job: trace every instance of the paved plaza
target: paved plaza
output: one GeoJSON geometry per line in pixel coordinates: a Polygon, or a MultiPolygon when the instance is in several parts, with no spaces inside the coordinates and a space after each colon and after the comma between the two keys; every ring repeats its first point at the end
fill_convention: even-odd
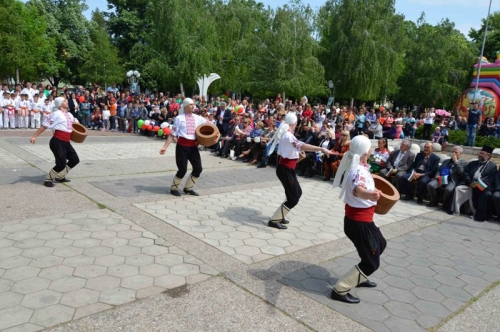
{"type": "Polygon", "coordinates": [[[330,301],[329,293],[337,279],[359,261],[354,248],[343,232],[343,204],[338,198],[339,191],[319,178],[300,178],[303,194],[300,204],[289,214],[289,230],[281,231],[266,226],[269,217],[285,198],[274,167],[259,169],[240,162],[216,157],[208,151],[201,152],[204,170],[196,186],[201,196],[172,197],[167,192],[175,171],[174,146],[163,157],[157,153],[163,142],[139,136],[92,132],[83,144],[74,144],[82,162],[68,175],[72,182],[46,189],[42,184],[45,174],[53,165],[48,134],[41,135],[36,145],[29,144],[30,130],[0,131],[0,331],[35,331],[47,329],[54,331],[195,331],[218,330],[253,331],[257,330],[288,331],[422,331],[432,328],[443,331],[500,330],[500,286],[500,222],[477,223],[465,216],[454,216],[411,202],[400,202],[385,216],[376,215],[375,221],[389,241],[382,258],[381,268],[370,278],[378,284],[377,288],[352,290],[362,301],[357,306],[330,301]]]}

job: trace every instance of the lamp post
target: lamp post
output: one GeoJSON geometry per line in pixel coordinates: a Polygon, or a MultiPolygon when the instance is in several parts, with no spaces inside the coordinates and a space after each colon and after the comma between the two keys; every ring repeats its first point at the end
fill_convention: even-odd
{"type": "MultiPolygon", "coordinates": [[[[474,95],[472,102],[475,102],[475,99],[477,94],[482,64],[482,58],[483,58],[486,39],[489,23],[490,14],[492,2],[492,0],[490,0],[489,6],[486,23],[483,39],[482,45],[481,54],[479,58],[478,65],[476,80],[475,86],[474,95]]],[[[481,103],[481,99],[480,98],[479,103],[481,103]]]]}
{"type": "Polygon", "coordinates": [[[128,81],[131,86],[131,92],[134,93],[136,92],[137,87],[140,76],[140,73],[136,70],[131,70],[129,71],[128,71],[126,75],[127,75],[128,81]]]}
{"type": "Polygon", "coordinates": [[[334,95],[333,97],[334,89],[334,84],[333,80],[329,80],[328,82],[328,86],[330,90],[330,96],[327,107],[329,107],[334,104],[334,95]]]}

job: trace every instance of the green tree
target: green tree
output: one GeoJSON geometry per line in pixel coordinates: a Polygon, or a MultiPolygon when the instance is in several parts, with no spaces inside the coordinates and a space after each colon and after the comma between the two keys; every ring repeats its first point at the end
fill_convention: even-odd
{"type": "Polygon", "coordinates": [[[53,73],[55,70],[55,45],[52,39],[47,37],[47,25],[43,17],[39,15],[37,10],[31,6],[16,0],[0,0],[0,45],[2,64],[0,67],[0,77],[16,77],[16,72],[21,80],[37,80],[44,75],[53,73]]]}
{"type": "Polygon", "coordinates": [[[111,42],[111,40],[107,32],[106,22],[102,13],[97,10],[92,13],[92,19],[90,23],[90,36],[94,46],[86,58],[81,71],[81,77],[88,82],[95,82],[102,85],[113,82],[122,82],[125,76],[125,70],[120,64],[120,60],[118,56],[118,50],[111,42]]]}
{"type": "Polygon", "coordinates": [[[353,98],[365,100],[378,100],[397,91],[397,87],[395,83],[403,68],[402,64],[405,39],[403,17],[395,13],[395,0],[328,0],[324,6],[320,8],[319,29],[320,41],[324,51],[321,58],[326,71],[326,78],[332,78],[336,86],[337,96],[344,98],[353,98]]]}
{"type": "Polygon", "coordinates": [[[435,26],[426,23],[423,14],[416,24],[409,22],[407,31],[410,41],[407,45],[407,50],[405,54],[405,71],[398,81],[401,90],[395,99],[405,102],[450,109],[461,91],[470,83],[470,75],[474,61],[474,47],[461,32],[456,29],[453,23],[446,19],[435,26]]]}
{"type": "Polygon", "coordinates": [[[80,77],[80,70],[89,52],[93,45],[89,35],[89,22],[82,13],[88,8],[83,0],[30,0],[28,3],[36,8],[41,16],[46,19],[48,27],[47,34],[49,38],[55,40],[57,51],[54,53],[57,60],[57,65],[52,75],[47,77],[52,85],[58,85],[61,80],[73,83],[83,83],[80,77]]]}
{"type": "MultiPolygon", "coordinates": [[[[118,48],[120,57],[126,62],[130,60],[129,54],[134,46],[138,43],[144,43],[150,33],[150,24],[147,22],[155,22],[152,27],[161,22],[153,21],[149,21],[146,15],[149,7],[152,6],[156,8],[156,2],[152,2],[147,0],[108,0],[108,12],[104,14],[108,18],[107,23],[108,30],[115,44],[118,48]]],[[[168,12],[168,7],[164,9],[168,12]]],[[[170,19],[168,16],[164,19],[170,19]]]]}
{"type": "Polygon", "coordinates": [[[272,12],[268,19],[267,29],[256,31],[256,38],[261,41],[261,45],[256,50],[256,64],[252,78],[248,85],[252,90],[277,93],[284,92],[289,96],[298,98],[305,94],[312,96],[324,95],[328,92],[326,85],[324,68],[318,59],[319,47],[318,42],[312,37],[314,30],[312,24],[315,20],[315,14],[309,6],[303,4],[299,1],[291,1],[290,3],[272,12]]]}
{"type": "MultiPolygon", "coordinates": [[[[500,11],[496,11],[491,14],[489,20],[487,36],[485,44],[484,55],[493,63],[496,59],[496,52],[500,51],[500,11]]],[[[486,27],[486,18],[482,19],[482,26],[478,29],[471,28],[468,35],[475,45],[476,51],[477,56],[479,56],[484,36],[484,32],[486,27]]]]}

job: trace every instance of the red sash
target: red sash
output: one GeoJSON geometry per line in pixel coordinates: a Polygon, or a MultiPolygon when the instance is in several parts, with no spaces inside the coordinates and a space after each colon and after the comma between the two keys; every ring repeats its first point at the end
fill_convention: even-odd
{"type": "Polygon", "coordinates": [[[191,147],[196,147],[198,143],[196,142],[198,141],[194,140],[187,139],[183,137],[179,137],[178,140],[177,144],[182,145],[180,146],[191,147]]]}
{"type": "Polygon", "coordinates": [[[279,164],[283,166],[291,169],[295,169],[298,159],[290,159],[282,157],[279,160],[279,164]]]}
{"type": "Polygon", "coordinates": [[[347,204],[345,204],[345,215],[350,219],[359,222],[364,222],[368,223],[373,222],[373,217],[375,210],[375,206],[374,206],[367,208],[360,208],[352,207],[347,204]]]}
{"type": "Polygon", "coordinates": [[[71,134],[70,132],[66,132],[58,130],[55,130],[54,134],[54,138],[55,137],[65,142],[70,142],[71,134]]]}

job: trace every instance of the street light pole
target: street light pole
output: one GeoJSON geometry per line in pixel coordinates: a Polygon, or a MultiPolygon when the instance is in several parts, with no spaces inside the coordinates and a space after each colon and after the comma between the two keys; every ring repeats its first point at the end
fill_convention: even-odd
{"type": "Polygon", "coordinates": [[[131,92],[134,93],[136,92],[138,82],[140,77],[140,73],[136,70],[131,70],[127,72],[128,81],[131,86],[131,92]]]}
{"type": "Polygon", "coordinates": [[[486,23],[483,39],[481,54],[479,58],[478,68],[477,73],[475,87],[474,96],[472,101],[473,103],[477,94],[479,81],[481,72],[482,64],[482,57],[483,59],[485,45],[487,33],[489,25],[489,20],[492,2],[492,0],[490,0],[489,6],[486,23]]]}

